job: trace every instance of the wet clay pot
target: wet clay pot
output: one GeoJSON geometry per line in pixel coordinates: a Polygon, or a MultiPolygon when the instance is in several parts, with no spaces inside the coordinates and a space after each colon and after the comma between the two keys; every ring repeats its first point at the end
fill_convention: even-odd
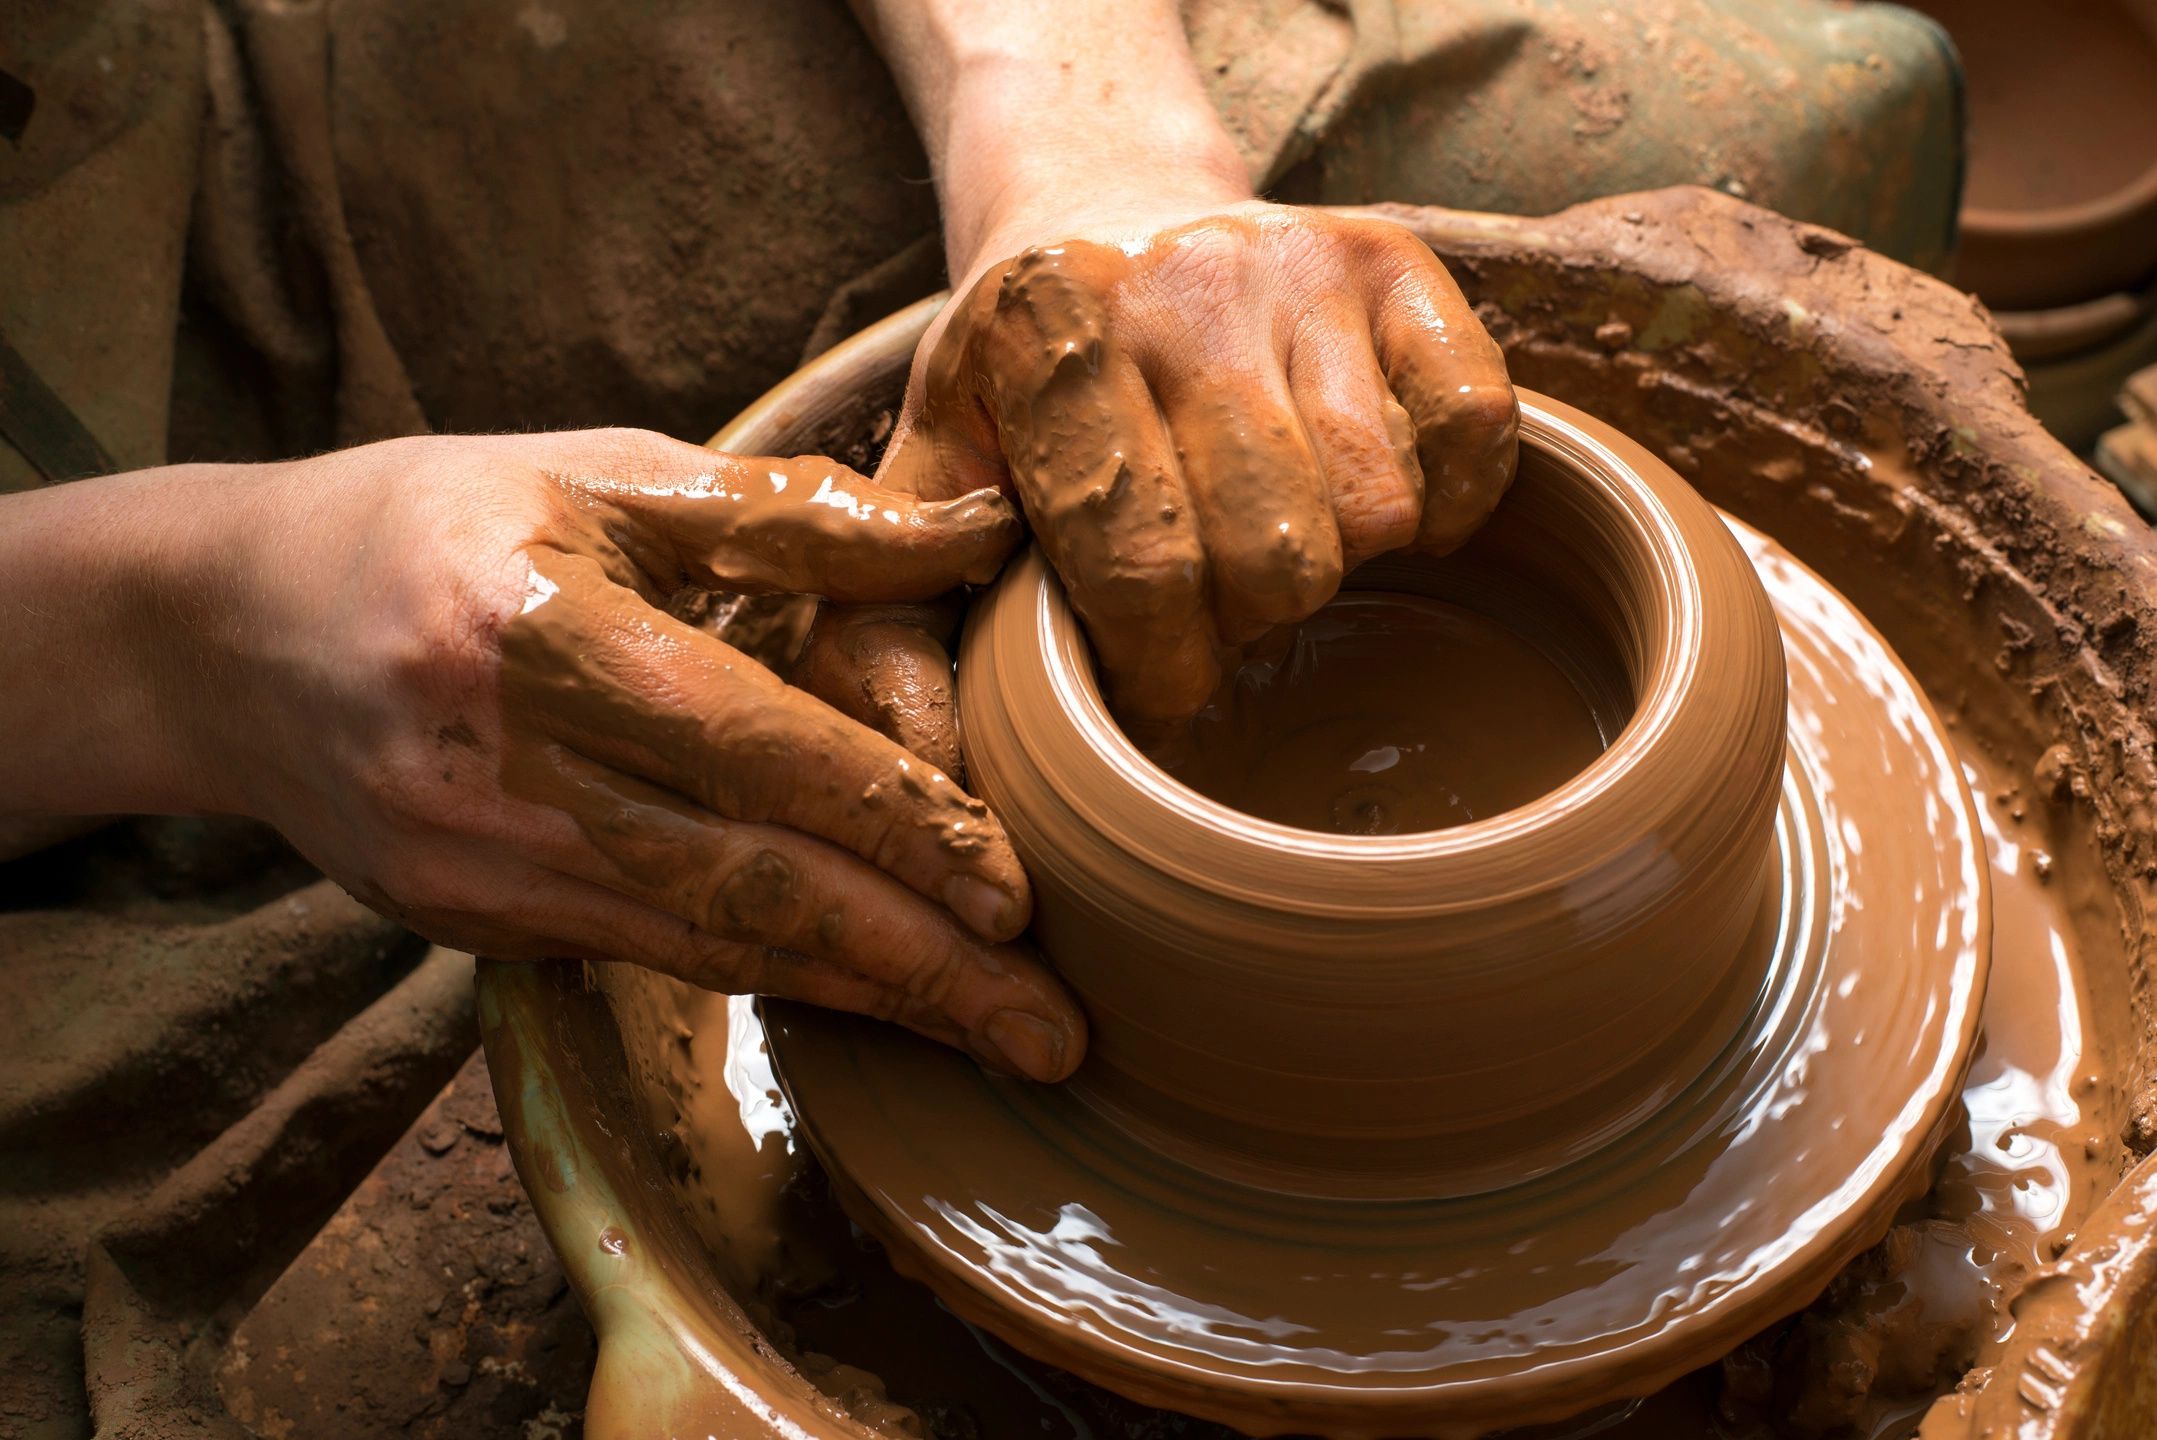
{"type": "MultiPolygon", "coordinates": [[[[1520,476],[1482,535],[1445,560],[1384,556],[1349,576],[1346,590],[1428,596],[1501,621],[1559,660],[1614,743],[1583,772],[1520,808],[1455,828],[1408,835],[1336,835],[1259,820],[1169,779],[1108,715],[1076,619],[1038,553],[1016,563],[970,619],[958,672],[969,776],[1011,832],[1036,887],[1036,938],[1086,1004],[1094,1040],[1079,1084],[1091,1101],[1201,1167],[1307,1193],[1425,1197],[1499,1188],[1563,1165],[1658,1110],[1721,1053],[1762,985],[1765,949],[1745,943],[1769,901],[1769,846],[1784,758],[1784,658],[1774,618],[1753,566],[1712,510],[1673,474],[1567,407],[1523,394],[1520,476]]],[[[1543,742],[1534,716],[1515,716],[1512,749],[1525,763],[1543,742]]]]}
{"type": "MultiPolygon", "coordinates": [[[[1314,624],[1363,603],[1446,604],[1533,643],[1613,738],[1575,771],[1544,766],[1545,717],[1485,709],[1482,765],[1521,765],[1540,782],[1461,825],[1400,835],[1340,834],[1270,823],[1206,797],[1150,763],[1107,716],[1078,627],[1038,559],[1014,566],[970,619],[958,671],[971,780],[1001,817],[1037,887],[1036,939],[1087,1004],[1095,1038],[1086,1065],[1066,1087],[1017,1086],[890,1027],[780,1003],[763,1009],[779,1081],[850,1215],[956,1313],[1027,1353],[1127,1397],[1260,1434],[1462,1437],[1566,1416],[1665,1386],[1805,1302],[1926,1184],[1924,1163],[1952,1120],[1989,968],[1990,892],[1971,799],[1936,714],[1869,625],[1764,537],[1729,526],[1660,460],[1581,413],[1522,391],[1522,474],[1478,537],[1450,556],[1372,561],[1314,624]]],[[[1306,774],[1275,742],[1331,733],[1323,721],[1259,735],[1259,754],[1306,774]]],[[[1438,688],[1407,708],[1410,731],[1462,701],[1438,688]]],[[[1382,770],[1339,773],[1354,797],[1382,770]]],[[[1368,722],[1378,689],[1337,718],[1368,722]]]]}

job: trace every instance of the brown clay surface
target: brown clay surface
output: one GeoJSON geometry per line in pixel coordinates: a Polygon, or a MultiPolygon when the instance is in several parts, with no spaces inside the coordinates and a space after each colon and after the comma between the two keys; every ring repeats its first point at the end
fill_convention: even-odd
{"type": "Polygon", "coordinates": [[[1608,732],[1563,669],[1525,637],[1465,606],[1414,596],[1360,590],[1341,597],[1281,638],[1282,653],[1244,662],[1196,719],[1186,742],[1161,761],[1168,773],[1198,792],[1244,813],[1297,828],[1346,834],[1391,835],[1437,830],[1514,810],[1556,789],[1591,764],[1625,717],[1611,716],[1608,732]]]}
{"type": "MultiPolygon", "coordinates": [[[[1769,525],[1864,605],[1929,685],[2008,840],[2051,861],[2046,882],[2028,886],[2083,987],[2076,1010],[2100,1074],[2124,1077],[2136,1112],[2123,1126],[2109,1080],[2061,1108],[2050,1042],[2034,1057],[1994,1044],[1972,1070],[1973,1091],[1993,1063],[2036,1103],[1993,1125],[2010,1149],[1986,1143],[1984,1127],[1947,1141],[1949,1164],[1970,1186],[1940,1191],[1902,1217],[1969,1228],[1972,1267],[1989,1266],[1999,1233],[1985,1221],[2046,1190],[2062,1202],[2048,1217],[2030,1209],[2029,1244],[2054,1249],[2079,1220],[2079,1187],[2110,1183],[2122,1131],[2140,1149],[2157,1130],[2147,1059],[2112,1065],[2110,1041],[2147,1035],[2148,999],[2134,980],[2146,958],[2151,839],[2147,705],[2154,677],[2144,576],[2156,549],[2124,506],[2036,427],[2019,404],[2014,367],[1970,301],[1822,232],[1698,191],[1623,198],[1541,222],[1402,208],[1394,212],[1432,240],[1500,334],[1516,376],[1613,416],[1725,504],[1769,525]],[[2080,1161],[2047,1138],[2054,1127],[2065,1142],[2094,1126],[2097,1153],[2080,1161]]],[[[1733,1360],[1731,1391],[1767,1411],[1786,1435],[1844,1434],[1825,1419],[1841,1408],[1864,1434],[1896,1399],[1885,1358],[1908,1350],[1877,1297],[1900,1290],[1912,1251],[1890,1238],[1796,1323],[1775,1328],[1733,1360]]],[[[1629,1435],[1766,1435],[1768,1423],[1715,1421],[1713,1372],[1652,1400],[1629,1435]]],[[[1179,1416],[1145,1416],[1128,1431],[1085,1411],[1093,1434],[1202,1434],[1179,1416]]],[[[1924,1266],[1926,1304],[1956,1307],[1964,1270],[1924,1266]]],[[[964,1413],[947,1413],[937,1432],[966,1435],[964,1413]]]]}
{"type": "Polygon", "coordinates": [[[2007,1346],[1988,1358],[1988,1371],[1997,1381],[1944,1400],[1927,1416],[1918,1440],[2051,1440],[2059,1436],[2124,1437],[2144,1433],[2148,1416],[2157,1405],[2157,1369],[2149,1361],[2157,1340],[2157,1312],[2150,1307],[2157,1284],[2157,1164],[2145,1159],[2100,1206],[2064,1256],[2035,1273],[2013,1304],[2014,1332],[2007,1346]]]}

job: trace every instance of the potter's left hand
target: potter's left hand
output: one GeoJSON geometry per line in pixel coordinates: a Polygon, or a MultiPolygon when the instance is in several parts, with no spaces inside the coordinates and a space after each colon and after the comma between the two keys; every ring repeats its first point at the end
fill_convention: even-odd
{"type": "Polygon", "coordinates": [[[679,587],[810,592],[855,602],[914,602],[993,575],[1021,534],[1009,502],[991,493],[933,502],[887,493],[829,460],[731,457],[637,431],[398,439],[283,465],[179,465],[0,498],[0,672],[24,683],[0,688],[0,815],[226,812],[264,820],[353,895],[436,942],[502,958],[550,955],[640,963],[714,989],[776,995],[892,1018],[1005,1069],[1048,1081],[1066,1076],[1083,1054],[1084,1021],[1053,976],[1014,939],[1027,925],[1031,889],[997,819],[950,780],[664,608],[679,587]]]}
{"type": "MultiPolygon", "coordinates": [[[[1319,609],[1363,558],[1405,547],[1443,554],[1474,532],[1512,478],[1517,410],[1500,353],[1431,251],[1405,229],[1385,221],[1248,202],[1193,218],[1138,216],[1120,223],[1041,227],[1038,243],[982,268],[923,344],[884,481],[935,498],[994,485],[1015,492],[1088,630],[1112,702],[1128,722],[1173,722],[1193,714],[1215,690],[1228,651],[1319,609]]],[[[989,242],[996,254],[1015,247],[1000,235],[989,242]]]]}

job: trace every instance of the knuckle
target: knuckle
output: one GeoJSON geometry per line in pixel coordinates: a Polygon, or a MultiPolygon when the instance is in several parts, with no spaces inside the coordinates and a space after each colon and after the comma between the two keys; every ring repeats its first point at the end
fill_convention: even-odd
{"type": "Polygon", "coordinates": [[[1423,282],[1433,273],[1450,278],[1430,246],[1406,226],[1389,219],[1365,216],[1328,216],[1327,236],[1347,264],[1359,269],[1382,287],[1396,286],[1408,281],[1423,282]]]}
{"type": "Polygon", "coordinates": [[[793,862],[769,845],[754,844],[740,854],[725,858],[712,877],[712,891],[706,907],[707,927],[715,933],[739,940],[756,935],[791,934],[803,912],[805,886],[793,862]]]}
{"type": "Polygon", "coordinates": [[[1236,596],[1243,608],[1268,619],[1300,619],[1322,606],[1339,588],[1342,560],[1332,527],[1314,520],[1301,522],[1285,519],[1222,546],[1213,558],[1222,591],[1236,596]]]}
{"type": "Polygon", "coordinates": [[[1337,519],[1344,548],[1359,555],[1377,554],[1404,545],[1416,534],[1422,506],[1420,493],[1396,475],[1381,475],[1343,489],[1336,502],[1337,519]]]}
{"type": "Polygon", "coordinates": [[[391,915],[408,923],[420,916],[442,917],[487,914],[493,909],[492,898],[464,865],[443,862],[440,857],[424,858],[410,850],[386,857],[373,871],[371,885],[391,902],[391,915]]]}
{"type": "Polygon", "coordinates": [[[604,472],[628,478],[644,478],[661,469],[678,465],[684,443],[645,429],[615,426],[598,428],[583,433],[581,441],[588,462],[604,472]]]}
{"type": "Polygon", "coordinates": [[[1471,385],[1461,395],[1464,426],[1475,431],[1510,431],[1517,428],[1519,411],[1517,393],[1503,377],[1497,380],[1471,385]]]}
{"type": "Polygon", "coordinates": [[[1002,346],[1034,347],[1042,337],[1073,337],[1099,328],[1105,318],[1106,302],[1131,263],[1116,250],[1092,242],[1074,241],[1059,245],[1031,247],[1009,261],[996,280],[995,292],[985,311],[968,315],[981,338],[1002,346]]]}
{"type": "Polygon", "coordinates": [[[921,1004],[939,1011],[948,1009],[950,1001],[964,974],[964,967],[959,956],[949,943],[941,943],[930,933],[919,933],[907,939],[905,952],[899,957],[904,993],[921,1004]]]}
{"type": "Polygon", "coordinates": [[[805,770],[800,764],[805,749],[831,754],[829,740],[800,722],[800,698],[794,694],[783,695],[778,705],[757,705],[753,698],[729,693],[706,696],[707,709],[681,762],[690,792],[709,808],[730,819],[754,823],[770,821],[787,807],[812,814],[837,794],[837,770],[828,764],[805,770]]]}
{"type": "Polygon", "coordinates": [[[699,985],[736,994],[768,994],[795,995],[800,990],[794,975],[802,968],[800,955],[783,947],[744,943],[707,935],[692,942],[705,958],[702,962],[712,972],[712,978],[699,977],[699,985]]]}
{"type": "Polygon", "coordinates": [[[662,950],[670,948],[680,957],[673,962],[680,966],[680,976],[707,990],[729,994],[754,994],[760,987],[763,949],[750,947],[710,933],[685,920],[671,934],[672,945],[661,942],[662,950]]]}
{"type": "Polygon", "coordinates": [[[1361,219],[1353,222],[1358,228],[1358,238],[1374,257],[1399,273],[1436,273],[1450,280],[1450,276],[1427,243],[1404,226],[1389,220],[1361,219]]]}
{"type": "Polygon", "coordinates": [[[478,817],[459,804],[454,770],[444,771],[433,753],[413,746],[388,755],[378,756],[358,769],[356,784],[363,802],[395,831],[407,835],[441,832],[479,834],[478,817]]]}
{"type": "Polygon", "coordinates": [[[877,988],[869,991],[862,998],[861,1013],[879,1021],[890,1023],[903,1023],[915,1010],[904,992],[888,988],[877,988]]]}
{"type": "Polygon", "coordinates": [[[1420,427],[1427,441],[1439,440],[1450,448],[1493,443],[1518,430],[1518,400],[1510,384],[1501,381],[1463,382],[1441,397],[1420,427]]]}
{"type": "Polygon", "coordinates": [[[1194,537],[1180,532],[1131,537],[1105,563],[1067,574],[1075,606],[1091,624],[1128,625],[1155,622],[1196,611],[1202,605],[1205,579],[1205,559],[1194,537]]]}

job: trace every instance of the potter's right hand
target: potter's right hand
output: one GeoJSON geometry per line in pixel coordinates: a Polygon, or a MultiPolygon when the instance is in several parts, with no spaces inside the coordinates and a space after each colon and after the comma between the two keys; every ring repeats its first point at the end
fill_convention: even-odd
{"type": "Polygon", "coordinates": [[[1174,724],[1203,707],[1241,646],[1307,617],[1333,597],[1345,572],[1373,555],[1404,548],[1443,555],[1480,526],[1513,477],[1518,413],[1502,356],[1445,270],[1415,235],[1388,221],[1259,203],[1197,203],[1023,215],[984,241],[983,255],[1016,256],[980,266],[923,341],[882,481],[927,496],[1001,485],[1016,495],[1088,632],[1110,701],[1126,724],[1174,724]]]}
{"type": "Polygon", "coordinates": [[[1172,727],[1204,706],[1239,647],[1317,610],[1361,558],[1404,547],[1439,554],[1467,538],[1512,479],[1518,421],[1502,355],[1431,250],[1393,222],[1259,202],[1246,161],[1194,65],[1176,0],[853,0],[898,79],[931,161],[956,296],[924,338],[880,479],[910,493],[941,497],[994,484],[1015,494],[1087,630],[1108,698],[1126,725],[1172,727]]]}
{"type": "Polygon", "coordinates": [[[887,492],[829,459],[737,459],[638,431],[398,440],[277,467],[185,467],[69,487],[84,501],[133,485],[135,506],[191,506],[154,534],[159,546],[199,552],[146,610],[181,623],[148,642],[175,692],[140,728],[186,725],[170,808],[242,812],[268,821],[356,896],[438,942],[498,957],[570,956],[635,961],[717,990],[774,994],[893,1019],[1011,1071],[1058,1080],[1077,1065],[1084,1022],[1054,977],[1013,941],[1030,918],[1028,882],[997,820],[942,773],[660,608],[680,586],[815,593],[853,602],[914,602],[993,574],[1020,534],[1016,514],[994,493],[930,502],[887,492]]]}

